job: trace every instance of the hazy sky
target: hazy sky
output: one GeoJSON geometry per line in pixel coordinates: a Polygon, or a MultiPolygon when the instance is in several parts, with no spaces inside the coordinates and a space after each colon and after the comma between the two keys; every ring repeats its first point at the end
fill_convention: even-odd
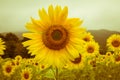
{"type": "Polygon", "coordinates": [[[27,29],[25,27],[26,22],[29,22],[31,17],[38,19],[39,18],[38,14],[38,10],[44,7],[47,11],[47,9],[50,4],[57,5],[61,5],[62,7],[67,6],[68,6],[69,10],[69,17],[76,17],[80,18],[84,20],[83,26],[87,28],[88,29],[102,29],[115,30],[120,31],[120,0],[0,0],[0,32],[12,32],[23,31],[27,31],[27,29]]]}

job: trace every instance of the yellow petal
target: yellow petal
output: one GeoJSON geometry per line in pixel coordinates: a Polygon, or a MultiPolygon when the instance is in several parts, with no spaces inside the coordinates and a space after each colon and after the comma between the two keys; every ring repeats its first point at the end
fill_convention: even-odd
{"type": "Polygon", "coordinates": [[[66,44],[66,48],[69,54],[70,54],[75,58],[79,56],[79,51],[72,46],[73,45],[68,44],[67,46],[66,44]]]}
{"type": "Polygon", "coordinates": [[[49,49],[47,54],[46,55],[46,59],[44,60],[45,62],[51,64],[49,65],[54,65],[55,57],[57,57],[53,54],[55,54],[55,51],[49,49]]]}
{"type": "Polygon", "coordinates": [[[48,25],[47,25],[41,21],[40,20],[36,20],[32,18],[31,19],[31,20],[34,25],[35,26],[41,28],[37,30],[43,31],[48,25]]]}
{"type": "Polygon", "coordinates": [[[30,39],[36,39],[41,40],[42,35],[37,33],[23,33],[23,37],[26,37],[30,39]]]}
{"type": "Polygon", "coordinates": [[[26,49],[32,49],[33,50],[37,48],[35,47],[40,47],[36,49],[40,49],[44,47],[44,45],[40,42],[41,43],[35,42],[34,43],[30,42],[33,44],[26,49]],[[34,44],[35,43],[37,44],[34,44]]]}
{"type": "Polygon", "coordinates": [[[65,25],[68,25],[72,27],[79,27],[77,26],[81,27],[79,26],[84,22],[78,18],[70,18],[66,20],[65,25]]]}
{"type": "Polygon", "coordinates": [[[32,40],[28,40],[22,43],[23,44],[26,46],[26,45],[30,45],[33,44],[32,40]],[[31,42],[32,42],[32,43],[31,44],[31,42]]]}
{"type": "MultiPolygon", "coordinates": [[[[45,48],[41,49],[40,53],[39,53],[34,57],[42,63],[44,63],[45,58],[46,60],[46,56],[48,53],[48,49],[47,49],[44,47],[45,48]]],[[[48,57],[48,56],[47,55],[47,57],[48,57]]]]}
{"type": "Polygon", "coordinates": [[[34,25],[35,24],[27,23],[26,26],[26,28],[32,32],[37,32],[38,33],[42,31],[42,29],[41,28],[34,25]]]}
{"type": "Polygon", "coordinates": [[[54,21],[54,10],[52,5],[50,5],[48,9],[49,18],[50,18],[52,25],[54,21]]]}
{"type": "Polygon", "coordinates": [[[60,6],[56,6],[55,9],[55,13],[54,11],[55,15],[55,23],[59,23],[59,18],[61,11],[61,7],[60,6]]]}
{"type": "MultiPolygon", "coordinates": [[[[35,44],[40,45],[41,45],[44,44],[40,41],[30,40],[28,40],[22,43],[24,46],[24,47],[29,46],[27,49],[32,49],[32,48],[35,44]]],[[[38,47],[38,46],[37,45],[37,47],[38,47]]],[[[40,46],[40,47],[41,47],[42,46],[40,46]]]]}
{"type": "Polygon", "coordinates": [[[64,7],[59,16],[59,18],[58,18],[60,23],[65,21],[68,15],[68,7],[64,7]]]}
{"type": "Polygon", "coordinates": [[[40,52],[42,48],[40,49],[34,49],[34,51],[32,51],[31,55],[41,54],[40,53],[40,52]]]}
{"type": "Polygon", "coordinates": [[[47,25],[51,24],[50,23],[50,21],[49,17],[44,8],[41,9],[43,10],[39,10],[39,15],[42,21],[47,25]]]}

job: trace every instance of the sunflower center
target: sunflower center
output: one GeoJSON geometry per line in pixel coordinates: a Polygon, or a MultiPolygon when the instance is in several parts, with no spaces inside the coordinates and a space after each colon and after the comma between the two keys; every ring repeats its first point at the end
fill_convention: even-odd
{"type": "Polygon", "coordinates": [[[51,35],[52,39],[58,41],[56,40],[60,40],[62,37],[62,32],[58,29],[57,31],[57,29],[53,31],[51,35]]]}
{"type": "Polygon", "coordinates": [[[45,67],[46,66],[42,65],[41,68],[44,69],[45,67]]]}
{"type": "Polygon", "coordinates": [[[112,43],[113,46],[115,47],[119,47],[120,46],[120,42],[118,40],[114,40],[112,43]]]}
{"type": "Polygon", "coordinates": [[[68,32],[63,26],[59,25],[54,25],[50,27],[49,27],[43,35],[42,38],[43,42],[47,48],[48,47],[49,49],[58,50],[63,49],[66,45],[67,44],[69,39],[68,32]]]}
{"type": "Polygon", "coordinates": [[[93,60],[89,63],[94,67],[96,67],[96,62],[97,61],[93,60]]]}
{"type": "Polygon", "coordinates": [[[13,67],[9,66],[7,67],[6,68],[6,72],[9,73],[11,72],[12,68],[13,67]]]}
{"type": "Polygon", "coordinates": [[[29,74],[28,73],[24,73],[24,78],[27,79],[29,78],[29,74]]]}
{"type": "Polygon", "coordinates": [[[39,65],[36,61],[35,65],[38,66],[39,65]]]}
{"type": "Polygon", "coordinates": [[[91,41],[90,40],[89,38],[85,37],[83,40],[87,42],[91,41]]]}
{"type": "Polygon", "coordinates": [[[78,58],[74,58],[76,59],[74,61],[70,61],[75,64],[79,64],[81,61],[81,56],[80,54],[78,58]]]}
{"type": "Polygon", "coordinates": [[[116,62],[119,62],[120,60],[120,55],[118,55],[115,59],[116,62]]]}
{"type": "Polygon", "coordinates": [[[89,53],[93,53],[94,52],[94,48],[91,46],[90,45],[87,49],[88,54],[89,53]]]}

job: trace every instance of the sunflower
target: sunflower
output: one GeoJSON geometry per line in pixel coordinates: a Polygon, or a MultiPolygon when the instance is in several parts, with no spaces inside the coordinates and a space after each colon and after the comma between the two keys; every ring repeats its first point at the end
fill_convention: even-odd
{"type": "Polygon", "coordinates": [[[14,73],[15,69],[15,67],[11,65],[11,61],[8,61],[2,66],[3,70],[3,74],[8,77],[9,77],[14,73]]]}
{"type": "Polygon", "coordinates": [[[117,53],[113,55],[115,64],[120,64],[120,52],[117,52],[117,53]]]}
{"type": "Polygon", "coordinates": [[[70,69],[83,69],[85,61],[85,59],[86,59],[84,54],[79,54],[79,57],[77,57],[73,60],[70,60],[65,66],[65,68],[70,69]]]}
{"type": "Polygon", "coordinates": [[[26,68],[22,70],[21,75],[21,80],[31,80],[32,76],[32,68],[26,67],[26,68]]]}
{"type": "Polygon", "coordinates": [[[16,59],[12,59],[11,63],[13,66],[17,68],[18,67],[20,67],[22,63],[25,63],[22,61],[25,61],[21,59],[23,58],[19,55],[18,55],[14,58],[16,59]]]}
{"type": "Polygon", "coordinates": [[[44,70],[48,68],[50,66],[41,64],[39,66],[40,70],[44,70]]]}
{"type": "Polygon", "coordinates": [[[89,57],[89,56],[93,57],[92,56],[96,57],[95,56],[99,55],[99,47],[98,43],[97,43],[93,41],[89,41],[91,42],[87,42],[84,46],[83,48],[83,52],[82,53],[89,57]]]}
{"type": "Polygon", "coordinates": [[[105,58],[105,62],[107,66],[112,63],[114,62],[114,54],[113,54],[110,52],[106,52],[105,58]]]}
{"type": "Polygon", "coordinates": [[[12,66],[13,65],[16,67],[20,67],[21,66],[21,62],[23,61],[13,60],[12,62],[12,66]]]}
{"type": "Polygon", "coordinates": [[[64,65],[68,60],[72,60],[74,58],[79,56],[79,49],[80,49],[83,42],[82,42],[80,34],[81,35],[84,31],[85,33],[85,29],[80,27],[83,21],[78,18],[67,18],[68,14],[68,9],[69,8],[65,7],[63,9],[59,6],[56,6],[54,9],[52,5],[50,5],[48,9],[48,13],[46,12],[44,8],[39,11],[40,20],[36,20],[32,18],[32,22],[28,23],[27,24],[26,26],[28,30],[29,30],[33,33],[24,33],[23,36],[30,39],[30,40],[23,42],[23,45],[30,51],[27,53],[31,53],[31,55],[35,55],[36,59],[40,61],[42,63],[51,65],[59,67],[64,66],[64,65]]]}
{"type": "Polygon", "coordinates": [[[120,51],[120,35],[118,34],[114,34],[110,36],[107,40],[107,46],[109,51],[120,51]]]}
{"type": "Polygon", "coordinates": [[[22,60],[22,57],[19,55],[18,54],[15,58],[15,60],[20,61],[22,60]]]}
{"type": "Polygon", "coordinates": [[[94,39],[93,34],[92,36],[90,32],[85,32],[81,35],[82,37],[82,38],[85,42],[94,41],[94,40],[93,37],[94,39]]]}
{"type": "Polygon", "coordinates": [[[35,60],[34,59],[31,65],[33,65],[36,69],[40,70],[44,70],[49,67],[51,67],[49,65],[45,65],[41,64],[37,61],[35,60]]]}
{"type": "Polygon", "coordinates": [[[31,58],[27,59],[23,59],[22,62],[27,65],[34,65],[35,61],[35,59],[31,58]]]}
{"type": "Polygon", "coordinates": [[[3,49],[4,51],[5,49],[5,45],[2,45],[6,42],[2,42],[4,41],[0,38],[0,55],[3,55],[4,53],[3,49]]]}
{"type": "Polygon", "coordinates": [[[107,57],[111,57],[113,54],[110,52],[106,52],[105,56],[107,57]]]}
{"type": "Polygon", "coordinates": [[[106,59],[106,55],[99,55],[99,58],[97,59],[97,63],[104,63],[105,64],[106,59]]]}
{"type": "Polygon", "coordinates": [[[91,68],[96,67],[97,61],[94,57],[93,59],[88,60],[88,64],[91,68]]]}

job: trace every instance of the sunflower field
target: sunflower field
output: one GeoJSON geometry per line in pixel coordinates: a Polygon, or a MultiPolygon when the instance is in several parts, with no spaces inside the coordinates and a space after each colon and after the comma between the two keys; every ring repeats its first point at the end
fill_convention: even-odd
{"type": "Polygon", "coordinates": [[[5,35],[0,34],[0,80],[119,80],[120,76],[120,34],[113,34],[106,39],[106,49],[105,51],[101,50],[101,47],[97,41],[95,40],[93,35],[82,26],[83,20],[82,20],[78,18],[68,18],[68,8],[66,5],[63,9],[62,7],[58,5],[54,7],[53,5],[50,5],[47,12],[44,8],[43,8],[39,10],[39,15],[40,19],[38,20],[31,18],[31,22],[26,23],[26,27],[29,31],[25,33],[22,34],[23,38],[22,40],[18,38],[15,34],[11,33],[8,33],[5,35]]]}

